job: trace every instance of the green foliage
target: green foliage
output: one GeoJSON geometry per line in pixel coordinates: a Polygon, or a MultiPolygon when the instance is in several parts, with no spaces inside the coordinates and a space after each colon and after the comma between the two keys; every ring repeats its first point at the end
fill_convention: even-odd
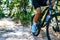
{"type": "Polygon", "coordinates": [[[0,1],[0,6],[2,4],[1,0],[0,1]]]}
{"type": "Polygon", "coordinates": [[[32,11],[30,11],[30,8],[31,10],[34,10],[31,8],[31,6],[28,7],[29,4],[29,0],[13,0],[10,4],[8,4],[9,2],[6,3],[8,4],[8,8],[9,8],[9,10],[11,10],[9,15],[8,16],[14,19],[15,21],[18,21],[18,22],[21,21],[22,24],[24,25],[28,25],[30,23],[30,20],[31,20],[31,14],[32,14],[32,11]],[[14,9],[15,6],[17,8],[16,10],[14,9]],[[13,12],[13,8],[15,11],[13,12]],[[29,9],[29,10],[26,10],[29,9]],[[17,12],[16,11],[17,10],[17,12]],[[29,11],[29,12],[28,12],[29,11]]]}
{"type": "Polygon", "coordinates": [[[58,1],[58,6],[60,6],[60,1],[58,1]]]}
{"type": "Polygon", "coordinates": [[[31,14],[33,13],[29,13],[25,14],[21,13],[20,16],[21,23],[24,25],[28,25],[29,24],[31,19],[31,14]]]}
{"type": "MultiPolygon", "coordinates": [[[[31,6],[29,4],[29,0],[9,0],[11,1],[8,0],[4,1],[0,0],[0,5],[4,4],[5,6],[6,4],[6,8],[4,10],[2,6],[0,6],[0,10],[2,11],[7,10],[9,10],[9,12],[8,16],[12,18],[14,20],[19,22],[20,20],[23,25],[28,25],[30,23],[32,11],[33,11],[33,7],[32,9],[31,6]]],[[[4,17],[5,15],[2,13],[0,13],[0,17],[4,17]]]]}
{"type": "Polygon", "coordinates": [[[20,20],[23,26],[28,26],[26,25],[30,24],[31,18],[32,14],[31,16],[32,13],[25,13],[27,14],[21,13],[17,13],[15,18],[13,19],[16,20],[20,20]]]}
{"type": "Polygon", "coordinates": [[[5,14],[4,13],[0,13],[0,18],[6,17],[5,16],[5,14]]]}

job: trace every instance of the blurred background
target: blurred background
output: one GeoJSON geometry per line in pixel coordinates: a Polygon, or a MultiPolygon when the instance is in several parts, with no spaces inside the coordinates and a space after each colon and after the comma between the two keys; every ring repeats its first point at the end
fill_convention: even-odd
{"type": "MultiPolygon", "coordinates": [[[[12,18],[14,22],[15,20],[16,23],[20,23],[18,22],[22,23],[22,25],[26,26],[30,24],[31,18],[33,14],[34,16],[35,12],[34,8],[31,1],[32,0],[0,0],[0,18],[3,18],[4,16],[12,18]]],[[[60,10],[60,8],[59,7],[55,10],[59,10],[58,9],[60,10]]],[[[56,2],[56,1],[55,0],[55,2],[56,2]]],[[[59,4],[60,6],[60,3],[59,4]]],[[[43,7],[42,6],[42,8],[43,8],[43,7]]],[[[45,8],[45,7],[44,6],[44,8],[45,8]]]]}
{"type": "MultiPolygon", "coordinates": [[[[43,29],[44,31],[42,31],[38,39],[37,37],[33,37],[33,35],[31,35],[31,30],[30,29],[31,29],[31,18],[35,14],[35,10],[33,6],[31,0],[0,0],[0,40],[47,40],[47,37],[46,36],[45,28],[43,29]],[[40,36],[41,36],[41,37],[40,36]]],[[[60,40],[60,38],[59,37],[60,37],[60,34],[56,33],[54,36],[53,40],[60,40]],[[57,35],[55,36],[55,35],[57,35]],[[57,36],[59,36],[57,37],[57,36]],[[56,39],[55,39],[56,38],[56,39]],[[57,39],[58,38],[58,39],[57,39]]],[[[54,5],[54,9],[56,10],[56,12],[60,12],[60,6],[57,6],[57,8],[56,8],[56,5],[54,5]]],[[[57,4],[60,5],[60,2],[57,4]]],[[[45,8],[45,7],[42,7],[42,8],[45,8]]],[[[53,31],[51,30],[51,32],[53,31]]],[[[56,1],[55,2],[56,3],[56,1]]]]}
{"type": "Polygon", "coordinates": [[[26,25],[30,24],[31,18],[31,17],[33,14],[32,15],[33,11],[33,7],[31,1],[32,0],[0,0],[0,18],[2,18],[6,16],[7,17],[9,17],[13,19],[13,21],[15,21],[17,23],[21,22],[22,24],[26,26],[26,25]]]}

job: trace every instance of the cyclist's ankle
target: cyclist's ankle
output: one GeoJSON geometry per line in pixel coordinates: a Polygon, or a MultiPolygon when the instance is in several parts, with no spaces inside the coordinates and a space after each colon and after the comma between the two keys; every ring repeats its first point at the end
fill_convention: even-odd
{"type": "Polygon", "coordinates": [[[38,23],[34,22],[33,21],[33,25],[36,25],[38,23]]]}

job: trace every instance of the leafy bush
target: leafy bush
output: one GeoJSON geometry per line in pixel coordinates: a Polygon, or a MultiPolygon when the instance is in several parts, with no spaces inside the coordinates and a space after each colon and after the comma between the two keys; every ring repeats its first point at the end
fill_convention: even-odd
{"type": "Polygon", "coordinates": [[[21,23],[24,25],[28,25],[30,23],[31,19],[31,14],[33,13],[26,13],[28,14],[21,13],[20,16],[21,23]]]}
{"type": "Polygon", "coordinates": [[[16,13],[16,18],[14,19],[19,20],[20,20],[23,26],[28,26],[26,25],[30,24],[31,18],[31,14],[33,13],[25,13],[27,14],[22,13],[18,13],[17,15],[16,13]]]}
{"type": "Polygon", "coordinates": [[[0,13],[0,18],[6,17],[5,16],[5,14],[4,13],[0,13]]]}
{"type": "Polygon", "coordinates": [[[20,13],[13,14],[15,13],[12,14],[11,12],[8,16],[12,18],[14,22],[15,21],[16,23],[20,23],[20,21],[23,26],[28,26],[30,23],[32,15],[32,12],[29,12],[25,13],[22,12],[20,13]]]}

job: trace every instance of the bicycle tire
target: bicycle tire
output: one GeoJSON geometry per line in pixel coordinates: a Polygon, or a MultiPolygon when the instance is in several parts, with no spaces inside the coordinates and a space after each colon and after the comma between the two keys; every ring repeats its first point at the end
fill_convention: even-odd
{"type": "MultiPolygon", "coordinates": [[[[56,29],[59,29],[59,30],[57,30],[53,27],[49,28],[51,21],[54,17],[57,18],[55,17],[60,16],[60,13],[55,13],[57,14],[52,15],[52,17],[47,24],[46,29],[46,33],[48,40],[54,40],[52,39],[57,40],[57,38],[60,40],[58,37],[54,38],[52,37],[59,35],[59,33],[57,34],[56,32],[60,32],[60,28],[60,27],[56,29]],[[51,31],[50,32],[50,30],[51,30],[51,31]],[[56,34],[58,35],[55,35],[56,34]]],[[[58,26],[57,24],[56,26],[58,26]]],[[[57,21],[57,20],[56,19],[56,21],[57,21]]]]}

